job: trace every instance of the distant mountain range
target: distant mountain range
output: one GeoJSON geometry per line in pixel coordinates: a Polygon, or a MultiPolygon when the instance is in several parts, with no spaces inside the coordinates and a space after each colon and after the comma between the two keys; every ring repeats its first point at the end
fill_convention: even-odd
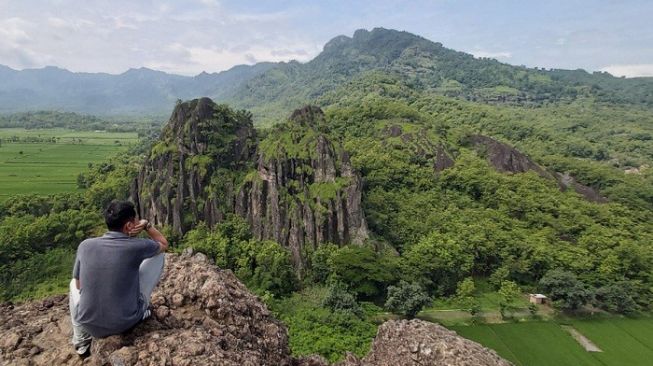
{"type": "Polygon", "coordinates": [[[653,106],[653,78],[618,78],[605,73],[588,73],[582,70],[547,70],[510,65],[445,48],[440,44],[406,32],[376,28],[371,31],[357,30],[352,37],[338,36],[327,43],[319,55],[307,63],[293,61],[277,63],[265,62],[250,66],[240,65],[219,73],[202,73],[193,77],[170,74],[145,68],[131,69],[119,75],[100,73],[75,73],[55,67],[17,71],[0,65],[0,113],[8,113],[38,110],[58,110],[100,115],[165,115],[171,110],[178,98],[184,100],[204,96],[242,108],[252,109],[256,117],[285,113],[309,101],[314,101],[350,81],[380,73],[398,80],[412,88],[426,90],[453,97],[490,103],[539,104],[573,100],[580,97],[590,97],[602,101],[653,106]]]}

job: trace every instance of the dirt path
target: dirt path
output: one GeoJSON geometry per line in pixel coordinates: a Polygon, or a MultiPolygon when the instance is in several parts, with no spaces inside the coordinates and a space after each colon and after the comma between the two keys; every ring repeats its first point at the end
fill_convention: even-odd
{"type": "Polygon", "coordinates": [[[561,325],[561,328],[568,332],[586,351],[591,352],[604,352],[590,340],[582,334],[577,330],[571,326],[565,325],[561,325]]]}

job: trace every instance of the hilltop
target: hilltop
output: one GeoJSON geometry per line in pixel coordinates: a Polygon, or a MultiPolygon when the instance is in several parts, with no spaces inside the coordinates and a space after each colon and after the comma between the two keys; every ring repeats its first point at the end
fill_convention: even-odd
{"type": "Polygon", "coordinates": [[[369,31],[362,29],[355,32],[352,37],[338,36],[326,43],[322,52],[309,62],[301,63],[295,61],[277,63],[263,62],[250,66],[240,65],[219,73],[202,73],[193,77],[179,76],[145,68],[131,69],[119,75],[96,73],[74,73],[55,67],[18,71],[5,67],[0,67],[0,76],[4,81],[0,88],[0,113],[17,112],[38,109],[50,109],[104,115],[162,115],[179,99],[187,99],[205,96],[243,108],[252,110],[256,118],[266,122],[282,117],[285,111],[316,100],[354,78],[362,77],[371,72],[380,72],[388,76],[397,78],[414,89],[467,100],[501,104],[536,105],[559,102],[568,102],[581,98],[591,97],[603,102],[647,106],[653,105],[653,82],[651,78],[621,79],[602,72],[590,74],[582,70],[546,70],[506,64],[492,59],[476,58],[469,54],[446,48],[441,44],[410,33],[380,28],[369,31]]]}
{"type": "MultiPolygon", "coordinates": [[[[83,362],[75,355],[70,342],[71,329],[66,296],[61,296],[19,305],[3,304],[0,308],[0,363],[14,365],[79,365],[83,364],[119,366],[157,364],[192,365],[264,365],[329,366],[325,360],[317,356],[291,358],[286,327],[273,317],[264,304],[255,296],[229,271],[220,270],[211,264],[204,255],[188,251],[182,256],[167,254],[163,278],[152,295],[153,317],[141,323],[127,333],[93,341],[91,357],[83,362]]],[[[401,364],[406,365],[440,364],[455,365],[510,365],[495,353],[440,326],[420,321],[390,321],[380,327],[377,338],[369,354],[361,360],[350,353],[340,366],[401,364]]]]}

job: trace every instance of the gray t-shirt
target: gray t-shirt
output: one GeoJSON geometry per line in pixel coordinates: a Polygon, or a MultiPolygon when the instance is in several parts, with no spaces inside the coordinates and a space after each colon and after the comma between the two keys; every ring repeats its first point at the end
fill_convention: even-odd
{"type": "Polygon", "coordinates": [[[102,337],[122,333],[133,326],[141,320],[145,311],[139,285],[139,267],[142,261],[159,253],[160,244],[150,239],[134,238],[120,232],[110,231],[101,237],[84,240],[79,246],[73,271],[73,278],[80,280],[81,287],[80,291],[81,295],[75,318],[93,337],[102,337]]]}

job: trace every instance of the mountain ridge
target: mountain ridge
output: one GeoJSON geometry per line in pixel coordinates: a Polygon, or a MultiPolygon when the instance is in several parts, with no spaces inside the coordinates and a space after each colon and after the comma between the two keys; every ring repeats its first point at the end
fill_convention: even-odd
{"type": "Polygon", "coordinates": [[[17,71],[5,66],[0,68],[4,82],[0,87],[0,113],[18,112],[37,109],[53,109],[101,115],[123,114],[130,115],[162,115],[179,99],[186,100],[204,96],[242,108],[252,109],[255,116],[271,120],[299,107],[313,101],[365,72],[383,72],[391,76],[397,76],[413,88],[452,97],[490,103],[538,104],[573,100],[580,97],[590,97],[605,101],[653,106],[653,78],[622,79],[605,73],[589,73],[577,70],[546,70],[506,64],[493,59],[477,58],[470,54],[446,48],[442,44],[408,32],[374,27],[371,31],[359,29],[350,37],[342,35],[335,37],[325,44],[322,52],[308,62],[263,62],[252,65],[238,65],[219,73],[203,72],[194,76],[182,76],[142,67],[128,70],[120,74],[94,73],[78,73],[55,67],[17,71]]]}

